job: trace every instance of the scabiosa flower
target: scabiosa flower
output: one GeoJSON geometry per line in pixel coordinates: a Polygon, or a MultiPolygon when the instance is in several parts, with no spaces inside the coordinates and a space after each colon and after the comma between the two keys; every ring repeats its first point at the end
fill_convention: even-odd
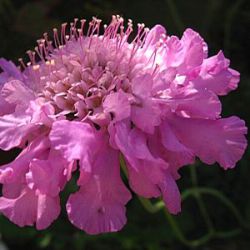
{"type": "Polygon", "coordinates": [[[130,188],[137,194],[147,198],[162,197],[170,213],[179,213],[181,200],[176,181],[179,177],[178,171],[181,167],[193,163],[196,156],[209,165],[217,162],[225,169],[233,168],[244,152],[247,143],[245,137],[247,130],[243,121],[237,117],[221,118],[221,104],[218,97],[236,89],[239,81],[239,73],[229,67],[229,62],[220,51],[216,56],[208,57],[206,44],[199,34],[190,29],[186,30],[181,38],[167,35],[164,27],[157,25],[151,29],[145,28],[143,24],[138,24],[137,34],[133,33],[132,20],[125,27],[123,18],[114,15],[111,22],[101,33],[101,20],[94,18],[86,29],[85,20],[75,20],[68,29],[66,24],[62,25],[60,34],[54,28],[54,42],[50,41],[47,34],[39,40],[34,52],[28,51],[30,61],[26,66],[20,58],[21,68],[17,68],[12,62],[1,59],[0,92],[0,149],[7,150],[17,147],[23,150],[13,162],[0,167],[0,181],[3,185],[0,201],[0,212],[19,226],[36,225],[37,230],[47,228],[58,216],[60,212],[59,194],[70,179],[73,171],[79,170],[80,176],[77,183],[79,190],[70,196],[66,206],[69,219],[75,226],[90,234],[119,231],[126,223],[125,204],[131,199],[131,194],[122,181],[120,175],[120,161],[121,157],[125,160],[130,188]]]}

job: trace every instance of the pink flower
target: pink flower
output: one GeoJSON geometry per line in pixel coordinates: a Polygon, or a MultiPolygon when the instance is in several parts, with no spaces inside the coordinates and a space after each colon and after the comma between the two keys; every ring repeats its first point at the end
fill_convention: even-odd
{"type": "Polygon", "coordinates": [[[11,62],[0,58],[0,65],[3,71],[0,75],[0,149],[7,150],[16,147],[23,149],[21,153],[13,162],[0,167],[0,181],[3,185],[0,201],[0,212],[19,226],[36,225],[37,229],[45,229],[59,216],[60,210],[59,194],[70,179],[73,172],[77,170],[81,173],[78,182],[79,190],[70,196],[66,206],[70,221],[77,227],[90,234],[119,231],[126,223],[125,206],[132,196],[123,183],[120,174],[120,157],[125,158],[130,188],[139,195],[148,198],[162,196],[168,210],[175,215],[181,208],[180,192],[175,181],[179,178],[178,169],[194,162],[196,156],[208,164],[219,163],[224,169],[233,168],[244,152],[247,144],[245,136],[247,129],[244,122],[237,117],[221,118],[221,105],[218,95],[225,95],[236,88],[239,81],[239,73],[229,67],[229,60],[220,52],[215,56],[208,58],[206,44],[199,34],[190,29],[186,30],[181,39],[167,35],[163,26],[157,25],[150,30],[142,24],[138,24],[138,31],[132,39],[130,35],[134,29],[131,20],[125,28],[123,17],[113,16],[111,23],[104,27],[104,33],[100,34],[101,20],[94,18],[85,29],[85,20],[81,20],[79,29],[76,19],[70,26],[70,33],[66,36],[66,24],[62,25],[60,36],[54,28],[54,42],[50,41],[46,33],[39,42],[35,52],[29,51],[30,62],[27,66],[20,60],[23,69],[18,68],[11,62]],[[36,61],[37,54],[41,60],[36,61]]]}

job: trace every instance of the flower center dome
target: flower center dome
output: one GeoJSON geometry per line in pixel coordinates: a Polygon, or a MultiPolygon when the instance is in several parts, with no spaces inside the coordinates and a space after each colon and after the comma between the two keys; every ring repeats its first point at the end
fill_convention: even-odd
{"type": "Polygon", "coordinates": [[[128,23],[126,31],[123,25],[123,18],[115,15],[109,26],[104,26],[104,34],[99,36],[100,24],[100,20],[95,18],[90,22],[86,35],[83,35],[85,23],[85,20],[81,20],[81,28],[77,30],[77,20],[71,24],[70,31],[70,35],[66,35],[66,24],[62,24],[60,39],[57,30],[54,28],[54,39],[55,49],[49,40],[47,34],[44,34],[44,39],[39,40],[36,49],[36,54],[40,56],[41,61],[36,63],[35,56],[35,52],[27,52],[30,58],[31,64],[25,71],[29,79],[36,83],[38,96],[42,98],[45,102],[50,102],[54,107],[57,114],[68,115],[72,119],[89,119],[100,125],[107,124],[112,118],[112,114],[103,113],[103,104],[106,96],[114,92],[121,90],[131,96],[130,102],[136,102],[131,92],[131,84],[134,78],[141,74],[151,73],[155,70],[154,57],[156,51],[152,51],[151,56],[145,55],[143,48],[149,30],[142,24],[138,24],[138,29],[137,34],[129,44],[128,40],[133,30],[131,19],[128,23]]]}

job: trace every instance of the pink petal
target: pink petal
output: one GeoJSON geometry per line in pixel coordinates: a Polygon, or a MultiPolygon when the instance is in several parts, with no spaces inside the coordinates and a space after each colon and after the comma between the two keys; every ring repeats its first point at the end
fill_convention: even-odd
{"type": "Polygon", "coordinates": [[[55,115],[54,117],[55,112],[55,108],[48,102],[47,103],[43,103],[43,101],[38,98],[34,101],[30,101],[28,109],[24,112],[27,114],[31,116],[31,123],[35,124],[44,125],[47,127],[51,127],[53,122],[55,121],[55,115]]]}
{"type": "Polygon", "coordinates": [[[200,89],[206,88],[207,89],[212,91],[218,95],[225,95],[229,92],[237,88],[240,76],[238,72],[234,70],[229,68],[229,65],[230,61],[224,57],[224,55],[222,51],[220,51],[217,55],[204,60],[203,64],[201,65],[201,69],[200,76],[196,79],[192,81],[195,88],[200,89]]]}
{"type": "Polygon", "coordinates": [[[35,158],[39,158],[41,159],[47,152],[49,146],[47,138],[41,137],[33,141],[28,147],[24,149],[20,155],[12,162],[3,166],[1,166],[0,171],[0,183],[11,183],[20,182],[28,170],[31,160],[35,158]]]}
{"type": "Polygon", "coordinates": [[[74,160],[80,160],[81,166],[83,166],[86,171],[91,171],[91,153],[93,154],[98,148],[98,140],[95,133],[95,129],[90,126],[89,124],[80,122],[63,120],[61,121],[57,121],[53,123],[52,129],[49,136],[51,143],[52,147],[59,151],[63,154],[64,158],[70,162],[74,160]]]}
{"type": "MultiPolygon", "coordinates": [[[[13,113],[15,109],[15,105],[9,104],[11,103],[6,102],[6,101],[0,94],[0,108],[1,106],[0,112],[0,116],[11,113],[13,113]]],[[[7,76],[5,80],[5,77],[2,75],[5,73],[0,73],[0,92],[1,92],[3,85],[8,79],[8,78],[7,76]]]]}
{"type": "Polygon", "coordinates": [[[207,118],[214,119],[220,117],[221,109],[221,105],[220,101],[217,96],[212,91],[202,90],[198,91],[190,87],[186,87],[177,92],[172,94],[173,96],[165,101],[169,106],[173,112],[183,117],[196,118],[207,118]]]}
{"type": "Polygon", "coordinates": [[[174,179],[170,173],[166,172],[165,171],[164,180],[159,186],[160,187],[163,197],[163,199],[170,213],[175,214],[179,213],[181,210],[181,196],[177,185],[174,179]]]}
{"type": "Polygon", "coordinates": [[[9,114],[11,115],[7,115],[0,117],[0,148],[4,150],[9,150],[9,149],[23,145],[23,144],[28,136],[28,135],[33,129],[33,125],[29,124],[30,120],[30,117],[26,115],[20,115],[18,116],[14,114],[9,114]]]}
{"type": "Polygon", "coordinates": [[[194,155],[192,151],[180,142],[180,140],[178,139],[169,125],[167,121],[165,121],[160,125],[160,130],[161,138],[152,138],[154,137],[153,135],[150,141],[149,145],[151,145],[151,151],[152,149],[152,143],[153,143],[152,139],[154,140],[154,149],[155,153],[158,149],[158,153],[160,150],[160,146],[159,144],[161,140],[163,147],[164,145],[163,155],[164,153],[164,159],[168,162],[170,166],[174,167],[175,169],[181,167],[185,165],[192,164],[194,161],[194,155]]]}
{"type": "Polygon", "coordinates": [[[18,181],[14,182],[5,182],[2,186],[2,196],[6,197],[4,198],[14,199],[20,196],[21,193],[25,187],[24,178],[20,178],[18,181]]]}
{"type": "MultiPolygon", "coordinates": [[[[138,168],[132,167],[127,161],[127,168],[128,172],[129,184],[132,190],[139,195],[146,198],[155,198],[160,197],[161,193],[159,187],[152,182],[151,178],[149,178],[147,171],[144,169],[150,167],[150,163],[148,166],[138,168]]],[[[141,161],[137,161],[138,166],[140,165],[141,161]]]]}
{"type": "MultiPolygon", "coordinates": [[[[48,157],[48,152],[49,146],[47,138],[37,138],[11,163],[2,167],[1,166],[0,178],[0,182],[3,183],[2,197],[0,197],[0,212],[7,216],[11,221],[20,226],[32,225],[37,223],[37,229],[43,229],[47,227],[58,217],[60,210],[60,203],[58,195],[59,189],[56,185],[59,186],[58,176],[55,175],[55,171],[59,171],[57,167],[45,175],[44,172],[47,166],[40,164],[46,162],[44,159],[48,157]],[[30,179],[24,177],[28,175],[29,167],[32,174],[30,179]],[[28,184],[32,189],[29,188],[26,183],[26,179],[28,180],[28,184]],[[36,165],[33,164],[35,161],[36,165]],[[49,190],[49,192],[44,193],[49,190]]],[[[54,158],[56,163],[60,164],[58,159],[54,158]]]]}
{"type": "Polygon", "coordinates": [[[27,226],[32,226],[36,220],[37,198],[32,190],[24,190],[20,195],[20,196],[14,199],[9,199],[4,197],[0,197],[0,213],[3,213],[7,218],[8,216],[9,220],[21,227],[27,226]]]}
{"type": "Polygon", "coordinates": [[[54,113],[54,109],[52,105],[48,103],[47,104],[39,103],[39,99],[31,102],[28,108],[25,112],[21,109],[15,111],[15,113],[0,116],[0,148],[4,150],[8,150],[15,147],[23,147],[26,142],[44,133],[51,125],[53,121],[51,117],[54,113]]]}
{"type": "MultiPolygon", "coordinates": [[[[39,193],[44,194],[50,194],[54,196],[58,194],[60,190],[58,183],[59,181],[56,177],[53,172],[54,169],[50,166],[50,162],[47,160],[43,160],[33,159],[30,164],[29,171],[26,175],[26,180],[29,187],[31,189],[39,191],[39,193]]],[[[63,175],[63,169],[62,171],[61,169],[62,173],[63,175]]]]}
{"type": "Polygon", "coordinates": [[[9,77],[9,75],[5,72],[1,72],[0,75],[0,89],[1,87],[4,83],[8,81],[9,77]]]}
{"type": "Polygon", "coordinates": [[[134,124],[145,132],[151,134],[153,134],[155,127],[159,125],[161,121],[160,115],[161,111],[159,109],[158,104],[153,102],[151,91],[152,91],[153,81],[152,76],[148,74],[144,75],[136,78],[132,83],[132,91],[136,99],[136,102],[139,102],[131,106],[131,119],[134,124]]]}
{"type": "MultiPolygon", "coordinates": [[[[111,201],[104,202],[104,201],[93,203],[93,199],[95,199],[96,190],[94,187],[93,190],[89,190],[85,192],[81,190],[75,194],[71,195],[68,201],[67,205],[67,209],[70,221],[75,226],[89,234],[93,235],[103,233],[112,232],[116,232],[122,229],[126,222],[125,211],[124,206],[118,203],[111,201]]],[[[103,199],[108,199],[104,197],[103,199]]]]}
{"type": "Polygon", "coordinates": [[[42,160],[36,159],[32,159],[29,165],[29,172],[25,174],[27,185],[28,183],[29,188],[34,190],[40,194],[46,194],[52,196],[57,196],[61,190],[62,190],[73,170],[73,165],[66,162],[59,153],[52,150],[49,155],[48,159],[42,160]]]}
{"type": "MultiPolygon", "coordinates": [[[[137,129],[132,129],[130,132],[128,127],[123,123],[117,123],[116,126],[117,131],[116,140],[117,145],[120,149],[127,161],[127,166],[129,178],[129,182],[132,189],[138,194],[146,198],[159,197],[162,193],[168,208],[171,213],[175,213],[179,212],[180,208],[180,195],[176,184],[173,177],[168,170],[168,164],[162,159],[154,157],[149,150],[147,146],[147,141],[145,135],[137,129]]],[[[176,146],[180,148],[180,144],[176,146]]],[[[183,150],[184,146],[180,149],[183,150]]]]}
{"type": "Polygon", "coordinates": [[[166,35],[166,31],[164,27],[160,25],[156,25],[151,29],[150,29],[149,33],[147,35],[144,46],[146,48],[148,48],[148,46],[153,46],[158,42],[159,42],[162,36],[162,35],[166,35]]]}
{"type": "MultiPolygon", "coordinates": [[[[97,154],[92,166],[92,173],[90,178],[81,178],[78,182],[81,186],[80,190],[76,193],[70,196],[67,205],[67,211],[71,222],[77,227],[85,231],[89,234],[96,234],[108,232],[115,232],[120,230],[126,222],[125,209],[124,205],[126,204],[131,197],[129,192],[124,185],[121,180],[119,172],[119,162],[118,151],[113,150],[107,145],[103,145],[101,151],[97,154]]],[[[83,171],[80,175],[84,175],[83,171]]]]}
{"type": "Polygon", "coordinates": [[[149,134],[153,134],[156,126],[160,125],[161,119],[160,114],[161,110],[159,108],[157,104],[156,106],[153,102],[147,101],[148,102],[144,102],[142,107],[132,106],[131,109],[131,119],[132,121],[136,126],[137,127],[143,131],[149,134]]]}
{"type": "Polygon", "coordinates": [[[34,99],[35,97],[33,91],[27,87],[24,83],[18,80],[12,80],[6,83],[5,83],[1,91],[1,95],[3,96],[6,101],[12,104],[15,104],[28,105],[30,100],[34,99]]]}
{"type": "Polygon", "coordinates": [[[187,69],[195,67],[200,65],[203,61],[203,59],[207,57],[207,46],[204,41],[199,34],[191,29],[186,29],[183,34],[181,41],[183,45],[183,49],[185,50],[185,65],[187,69]]]}
{"type": "Polygon", "coordinates": [[[247,144],[246,139],[244,135],[247,133],[247,129],[243,120],[241,120],[237,117],[232,117],[216,120],[189,119],[181,118],[173,115],[169,122],[170,126],[175,133],[179,140],[187,147],[193,150],[196,155],[203,161],[208,164],[212,164],[218,162],[222,167],[226,169],[234,167],[236,163],[242,156],[246,148],[247,144]]]}
{"type": "Polygon", "coordinates": [[[27,226],[31,226],[37,223],[37,229],[39,230],[47,228],[58,216],[60,212],[60,203],[58,197],[52,198],[48,196],[42,195],[37,196],[34,191],[27,188],[22,191],[22,193],[16,198],[10,198],[0,197],[0,213],[4,214],[11,221],[21,227],[27,226]]]}
{"type": "Polygon", "coordinates": [[[150,97],[151,95],[152,88],[153,84],[153,79],[151,75],[149,74],[145,74],[141,76],[134,79],[132,83],[132,91],[135,96],[138,96],[142,98],[150,97]]]}
{"type": "Polygon", "coordinates": [[[107,113],[111,113],[115,116],[114,119],[115,121],[119,121],[128,118],[130,115],[131,110],[130,105],[127,94],[121,90],[117,91],[119,92],[109,94],[105,99],[103,105],[104,111],[107,113]]]}
{"type": "Polygon", "coordinates": [[[184,51],[182,45],[178,37],[174,36],[170,36],[168,39],[166,44],[167,46],[165,58],[165,61],[167,68],[171,67],[176,68],[174,67],[178,67],[183,63],[184,51]]]}
{"type": "Polygon", "coordinates": [[[37,208],[36,221],[36,226],[37,230],[41,230],[45,229],[51,225],[53,221],[57,219],[60,213],[61,208],[60,207],[60,201],[59,196],[53,197],[52,197],[45,195],[39,195],[38,198],[37,208]]]}
{"type": "Polygon", "coordinates": [[[154,81],[153,88],[153,93],[157,95],[158,91],[165,91],[171,87],[173,81],[175,80],[177,72],[175,68],[171,67],[168,67],[168,68],[160,72],[154,81]]]}
{"type": "Polygon", "coordinates": [[[17,68],[13,62],[5,60],[4,58],[0,58],[0,68],[2,68],[2,70],[9,76],[7,77],[12,77],[17,79],[22,80],[23,78],[21,71],[17,68]]]}
{"type": "Polygon", "coordinates": [[[0,112],[0,116],[8,114],[13,113],[15,109],[15,106],[10,104],[4,100],[4,98],[0,96],[0,108],[1,106],[0,112]]]}
{"type": "MultiPolygon", "coordinates": [[[[144,133],[140,131],[141,130],[135,128],[131,129],[128,122],[118,122],[120,123],[116,123],[115,128],[116,129],[115,140],[116,144],[120,150],[124,155],[128,161],[131,165],[133,168],[137,169],[138,160],[145,160],[151,162],[153,165],[153,161],[160,168],[164,169],[168,167],[168,164],[163,161],[162,159],[158,158],[158,159],[153,156],[149,150],[147,146],[147,139],[144,133]]],[[[152,170],[152,174],[154,174],[153,172],[152,170]]],[[[157,172],[156,170],[155,173],[157,172]]]]}
{"type": "Polygon", "coordinates": [[[203,60],[207,57],[207,46],[203,39],[201,38],[199,34],[191,29],[186,29],[180,41],[176,36],[171,36],[167,41],[167,52],[165,57],[167,65],[173,67],[177,67],[179,73],[188,73],[189,71],[202,64],[203,60]]]}

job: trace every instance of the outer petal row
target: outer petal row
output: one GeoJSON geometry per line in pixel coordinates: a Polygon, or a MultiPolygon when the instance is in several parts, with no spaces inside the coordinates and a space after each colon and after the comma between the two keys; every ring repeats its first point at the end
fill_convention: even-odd
{"type": "Polygon", "coordinates": [[[67,210],[70,220],[74,225],[90,234],[94,234],[108,232],[114,232],[120,230],[126,222],[125,211],[125,205],[130,198],[130,194],[122,182],[120,177],[119,162],[119,152],[111,148],[108,144],[108,138],[100,132],[96,132],[90,125],[79,122],[59,121],[54,123],[50,136],[50,140],[55,148],[61,151],[67,160],[80,160],[80,176],[78,183],[80,190],[76,193],[70,196],[67,206],[67,210]],[[65,131],[70,131],[66,135],[65,131]]]}

